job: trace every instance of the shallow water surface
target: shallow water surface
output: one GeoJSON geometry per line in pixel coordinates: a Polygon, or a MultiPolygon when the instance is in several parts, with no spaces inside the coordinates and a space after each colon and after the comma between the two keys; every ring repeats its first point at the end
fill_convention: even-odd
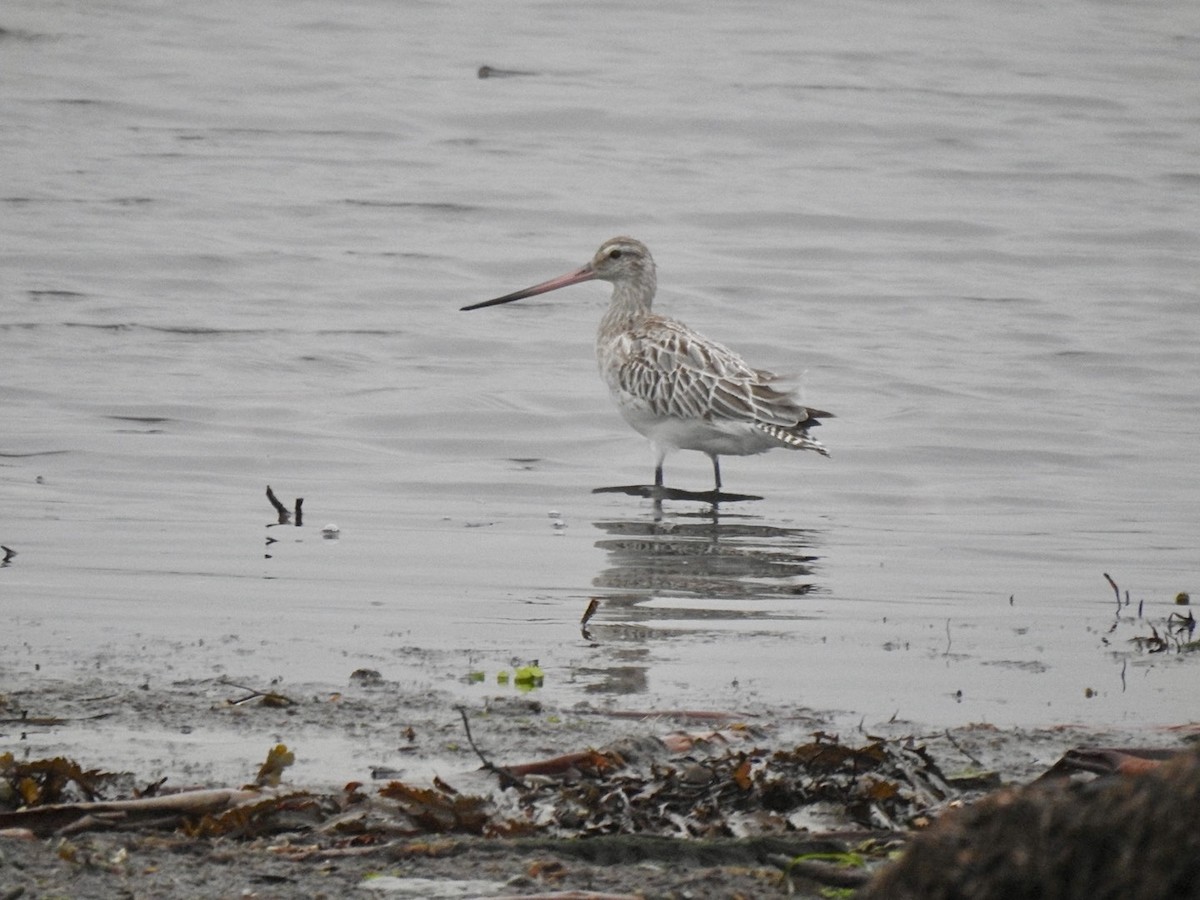
{"type": "MultiPolygon", "coordinates": [[[[1140,652],[1130,639],[1164,630],[1177,591],[1197,589],[1200,342],[1200,29],[1196,5],[909,3],[748,4],[694,15],[688,6],[548,7],[543,4],[223,3],[176,9],[133,3],[10,3],[0,20],[0,271],[0,542],[18,552],[1,571],[3,668],[61,678],[95,671],[130,680],[229,677],[340,684],[359,666],[422,689],[481,699],[511,661],[540,660],[548,700],[650,708],[725,705],[812,708],[857,721],[1168,724],[1197,718],[1191,657],[1140,652]],[[727,489],[765,497],[710,513],[701,502],[668,502],[660,518],[647,500],[592,489],[650,481],[651,454],[609,405],[590,350],[606,291],[596,284],[466,315],[457,308],[579,266],[604,238],[627,231],[647,242],[659,261],[659,307],[743,352],[753,364],[796,375],[808,401],[838,415],[821,430],[833,458],[779,452],[722,463],[727,489]],[[262,492],[269,483],[286,503],[304,496],[304,526],[277,525],[262,492]],[[480,64],[532,74],[480,80],[480,64]],[[1119,618],[1106,571],[1130,594],[1119,618]],[[603,602],[585,632],[578,621],[592,596],[603,602]]],[[[668,484],[701,490],[712,476],[705,457],[679,453],[667,461],[668,484]]]]}

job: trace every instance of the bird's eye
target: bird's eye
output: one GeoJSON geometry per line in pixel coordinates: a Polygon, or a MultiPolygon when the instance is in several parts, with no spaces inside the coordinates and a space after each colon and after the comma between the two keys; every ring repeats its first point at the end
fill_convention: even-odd
{"type": "Polygon", "coordinates": [[[610,259],[619,259],[622,255],[622,251],[617,248],[611,249],[608,255],[610,259]]]}

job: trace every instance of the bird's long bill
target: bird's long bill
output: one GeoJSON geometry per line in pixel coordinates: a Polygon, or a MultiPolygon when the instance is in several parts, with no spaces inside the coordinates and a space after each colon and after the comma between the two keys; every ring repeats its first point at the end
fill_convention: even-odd
{"type": "Polygon", "coordinates": [[[494,299],[462,307],[460,311],[467,311],[512,302],[551,291],[595,278],[596,274],[592,266],[588,264],[577,270],[539,284],[494,299]]]}

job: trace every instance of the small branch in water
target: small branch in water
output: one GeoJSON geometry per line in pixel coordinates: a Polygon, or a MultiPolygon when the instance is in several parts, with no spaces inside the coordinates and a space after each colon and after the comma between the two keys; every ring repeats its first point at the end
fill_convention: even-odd
{"type": "MultiPolygon", "coordinates": [[[[278,524],[290,524],[293,520],[293,513],[286,508],[278,499],[269,484],[266,489],[266,496],[278,515],[278,524]]],[[[297,527],[301,527],[303,522],[302,506],[304,502],[303,498],[296,498],[294,506],[294,523],[297,527]]]]}
{"type": "Polygon", "coordinates": [[[1118,610],[1119,611],[1121,604],[1120,590],[1115,582],[1108,573],[1103,573],[1104,577],[1108,582],[1114,591],[1116,599],[1118,610]]]}
{"type": "Polygon", "coordinates": [[[294,701],[274,691],[264,691],[222,678],[216,683],[230,686],[248,692],[248,696],[233,700],[225,701],[231,706],[239,706],[255,699],[260,699],[264,706],[284,707],[296,705],[294,701]]]}
{"type": "Polygon", "coordinates": [[[290,513],[287,509],[277,498],[269,485],[267,485],[266,492],[267,498],[274,508],[278,516],[278,524],[287,524],[290,520],[290,513]]]}
{"type": "Polygon", "coordinates": [[[460,713],[469,745],[479,758],[484,769],[498,775],[502,788],[513,787],[527,789],[527,785],[519,778],[505,768],[497,766],[487,759],[474,742],[470,729],[466,708],[458,705],[456,708],[460,713]]]}
{"type": "Polygon", "coordinates": [[[589,599],[589,603],[581,619],[580,625],[581,629],[581,633],[584,639],[590,641],[592,640],[591,634],[587,627],[588,622],[597,610],[600,604],[600,598],[593,597],[589,599]]]}

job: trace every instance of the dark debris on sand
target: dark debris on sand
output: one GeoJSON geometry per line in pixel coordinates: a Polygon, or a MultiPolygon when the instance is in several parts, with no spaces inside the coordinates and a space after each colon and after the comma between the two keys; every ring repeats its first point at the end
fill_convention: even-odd
{"type": "Polygon", "coordinates": [[[463,896],[532,896],[565,898],[849,897],[913,835],[940,819],[870,897],[1018,897],[982,888],[1008,853],[1027,859],[1021,837],[1047,848],[1073,823],[1091,822],[1088,848],[1056,851],[1055,860],[1124,866],[1095,876],[1117,885],[1165,883],[1185,870],[1165,864],[1170,847],[1188,847],[1180,829],[1200,835],[1200,762],[1167,764],[1144,793],[1132,779],[1093,814],[1078,811],[1096,789],[1069,786],[1080,774],[1156,771],[1161,760],[1105,750],[1069,754],[1054,770],[1057,784],[1001,793],[960,812],[997,784],[975,755],[992,737],[986,728],[928,740],[863,736],[853,742],[820,732],[797,744],[772,743],[762,730],[727,721],[720,730],[632,737],[557,756],[501,767],[482,757],[493,789],[461,790],[437,776],[426,785],[399,780],[320,791],[289,787],[284,776],[293,756],[285,745],[272,747],[251,786],[167,792],[162,787],[59,759],[28,761],[0,754],[0,900],[19,897],[308,897],[435,896],[444,888],[463,896]],[[1169,872],[1156,882],[1133,872],[1140,857],[1169,872]],[[1174,825],[1162,824],[1152,810],[1170,811],[1174,825]],[[987,835],[984,846],[968,847],[974,833],[987,835]],[[1167,846],[1154,848],[1155,835],[1166,835],[1167,846]],[[971,859],[983,860],[983,875],[971,868],[971,859]],[[1115,853],[1128,836],[1133,851],[1115,853]],[[1030,816],[1043,823],[1040,831],[1026,824],[1030,816]]]}

